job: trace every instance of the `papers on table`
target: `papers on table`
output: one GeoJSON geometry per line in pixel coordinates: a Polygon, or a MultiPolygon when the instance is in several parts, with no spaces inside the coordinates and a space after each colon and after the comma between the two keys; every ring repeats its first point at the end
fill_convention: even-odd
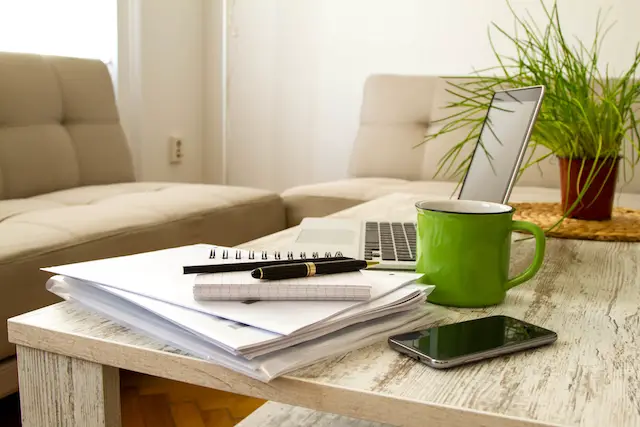
{"type": "MultiPolygon", "coordinates": [[[[176,323],[141,308],[137,305],[128,301],[124,301],[101,287],[88,286],[80,281],[59,276],[55,276],[47,281],[47,289],[65,299],[77,302],[84,308],[89,309],[131,329],[189,353],[248,376],[266,382],[294,370],[327,358],[348,352],[384,340],[390,335],[419,329],[425,325],[428,309],[423,303],[426,297],[424,293],[415,302],[415,306],[411,309],[363,323],[350,326],[301,344],[272,352],[252,359],[236,356],[222,348],[204,340],[196,334],[187,332],[176,323]]],[[[259,337],[274,338],[274,334],[251,327],[242,328],[248,333],[254,333],[256,341],[259,337]]],[[[224,319],[219,319],[224,328],[224,319]]]]}
{"type": "MultiPolygon", "coordinates": [[[[238,301],[195,301],[191,290],[196,276],[183,274],[183,266],[191,264],[204,252],[208,253],[212,245],[192,245],[145,253],[53,267],[43,268],[45,271],[148,297],[237,322],[257,327],[281,334],[290,334],[368,302],[366,301],[260,301],[249,304],[238,301]]],[[[371,281],[371,301],[383,296],[420,277],[414,273],[371,271],[360,271],[356,275],[367,275],[371,281]]]]}
{"type": "Polygon", "coordinates": [[[374,271],[362,271],[359,280],[364,277],[371,286],[372,298],[367,301],[263,301],[248,303],[233,301],[195,302],[190,294],[194,275],[182,275],[182,266],[194,263],[194,250],[207,250],[208,245],[195,245],[142,254],[48,268],[44,269],[58,274],[47,281],[47,289],[63,298],[74,301],[117,322],[195,355],[264,381],[327,357],[354,349],[385,338],[389,335],[414,329],[425,315],[425,299],[433,287],[413,284],[420,275],[413,273],[374,271]]]}

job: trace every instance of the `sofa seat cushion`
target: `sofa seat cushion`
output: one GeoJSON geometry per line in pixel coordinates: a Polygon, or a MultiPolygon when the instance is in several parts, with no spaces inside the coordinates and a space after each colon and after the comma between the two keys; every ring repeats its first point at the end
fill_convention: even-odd
{"type": "MultiPolygon", "coordinates": [[[[144,228],[163,226],[173,222],[215,214],[219,216],[226,212],[236,215],[238,208],[244,207],[249,215],[240,221],[232,220],[239,228],[230,227],[226,218],[220,218],[220,232],[225,235],[202,235],[202,240],[214,243],[242,239],[248,240],[261,236],[250,229],[255,226],[261,227],[261,221],[253,220],[264,204],[278,205],[278,195],[250,188],[194,184],[140,183],[123,183],[108,185],[80,187],[29,198],[0,201],[0,234],[3,238],[0,242],[0,265],[25,256],[33,256],[119,234],[131,233],[144,228]]],[[[266,217],[270,229],[277,230],[283,225],[278,218],[266,217]]]]}
{"type": "MultiPolygon", "coordinates": [[[[58,299],[44,289],[44,285],[49,274],[38,270],[43,267],[195,243],[208,243],[224,245],[236,245],[281,230],[285,228],[284,206],[279,195],[259,189],[199,184],[151,183],[140,182],[80,187],[23,199],[0,200],[0,291],[4,297],[0,301],[0,318],[3,322],[9,317],[53,303],[58,299]]],[[[6,328],[0,331],[0,359],[13,353],[13,347],[7,344],[6,328]]]]}
{"type": "MultiPolygon", "coordinates": [[[[295,226],[305,217],[318,217],[328,215],[385,195],[395,193],[423,194],[427,197],[447,197],[455,196],[457,183],[445,181],[412,181],[390,178],[354,178],[296,187],[284,191],[281,195],[284,201],[287,214],[287,227],[295,226]]],[[[560,189],[541,187],[516,185],[513,190],[509,201],[516,202],[555,202],[560,200],[560,189]]],[[[616,205],[640,209],[640,194],[621,193],[616,200],[616,205]]]]}

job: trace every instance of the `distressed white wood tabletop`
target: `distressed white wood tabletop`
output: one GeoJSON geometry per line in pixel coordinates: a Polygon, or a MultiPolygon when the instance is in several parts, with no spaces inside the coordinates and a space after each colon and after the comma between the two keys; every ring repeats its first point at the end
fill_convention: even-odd
{"type": "MultiPolygon", "coordinates": [[[[62,303],[16,317],[9,321],[9,339],[18,345],[26,364],[35,359],[24,346],[94,363],[80,372],[94,372],[108,394],[111,373],[97,368],[101,365],[122,368],[336,414],[394,425],[431,426],[521,426],[544,425],[593,426],[640,426],[640,347],[638,339],[640,332],[640,244],[549,239],[544,266],[534,279],[509,291],[506,301],[499,306],[483,309],[451,309],[434,306],[424,320],[425,326],[496,314],[510,315],[556,331],[559,337],[554,345],[446,371],[434,370],[390,350],[384,342],[325,361],[265,384],[185,354],[90,313],[71,303],[62,303]]],[[[399,194],[386,197],[336,214],[341,217],[410,220],[414,218],[414,203],[420,196],[399,194]]],[[[524,269],[532,258],[533,240],[514,243],[512,254],[514,272],[524,269]]],[[[243,245],[257,249],[282,247],[292,229],[243,245]]],[[[39,382],[52,381],[45,376],[39,382]]],[[[96,420],[106,418],[98,413],[96,420]]]]}

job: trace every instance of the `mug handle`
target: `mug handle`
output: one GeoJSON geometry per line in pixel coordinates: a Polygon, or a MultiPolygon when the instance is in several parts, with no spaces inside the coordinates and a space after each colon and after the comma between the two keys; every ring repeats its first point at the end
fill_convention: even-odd
{"type": "Polygon", "coordinates": [[[544,233],[541,228],[534,224],[529,222],[515,220],[512,223],[512,231],[527,231],[533,234],[536,242],[534,259],[531,265],[522,273],[507,281],[505,285],[505,290],[510,289],[527,281],[533,277],[538,271],[542,265],[545,252],[546,239],[544,233]]]}

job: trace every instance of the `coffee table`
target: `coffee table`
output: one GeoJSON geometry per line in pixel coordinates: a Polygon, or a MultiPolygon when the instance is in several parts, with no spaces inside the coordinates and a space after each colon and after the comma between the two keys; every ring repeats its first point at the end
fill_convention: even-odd
{"type": "MultiPolygon", "coordinates": [[[[66,301],[8,320],[9,340],[17,345],[21,402],[25,426],[120,426],[119,395],[119,368],[341,415],[404,426],[493,426],[500,427],[561,425],[600,426],[640,425],[640,379],[638,366],[640,353],[640,244],[549,239],[545,264],[535,279],[510,291],[504,304],[484,309],[451,309],[435,306],[424,319],[425,326],[502,313],[558,331],[559,338],[555,345],[447,371],[434,370],[390,350],[384,342],[319,363],[267,383],[256,381],[142,336],[66,301]]],[[[414,219],[414,202],[427,196],[394,194],[336,214],[340,217],[404,220],[414,219]]],[[[533,254],[533,241],[522,241],[513,246],[513,271],[525,269],[533,254]]],[[[242,245],[256,249],[282,247],[294,230],[288,230],[242,245]]]]}

